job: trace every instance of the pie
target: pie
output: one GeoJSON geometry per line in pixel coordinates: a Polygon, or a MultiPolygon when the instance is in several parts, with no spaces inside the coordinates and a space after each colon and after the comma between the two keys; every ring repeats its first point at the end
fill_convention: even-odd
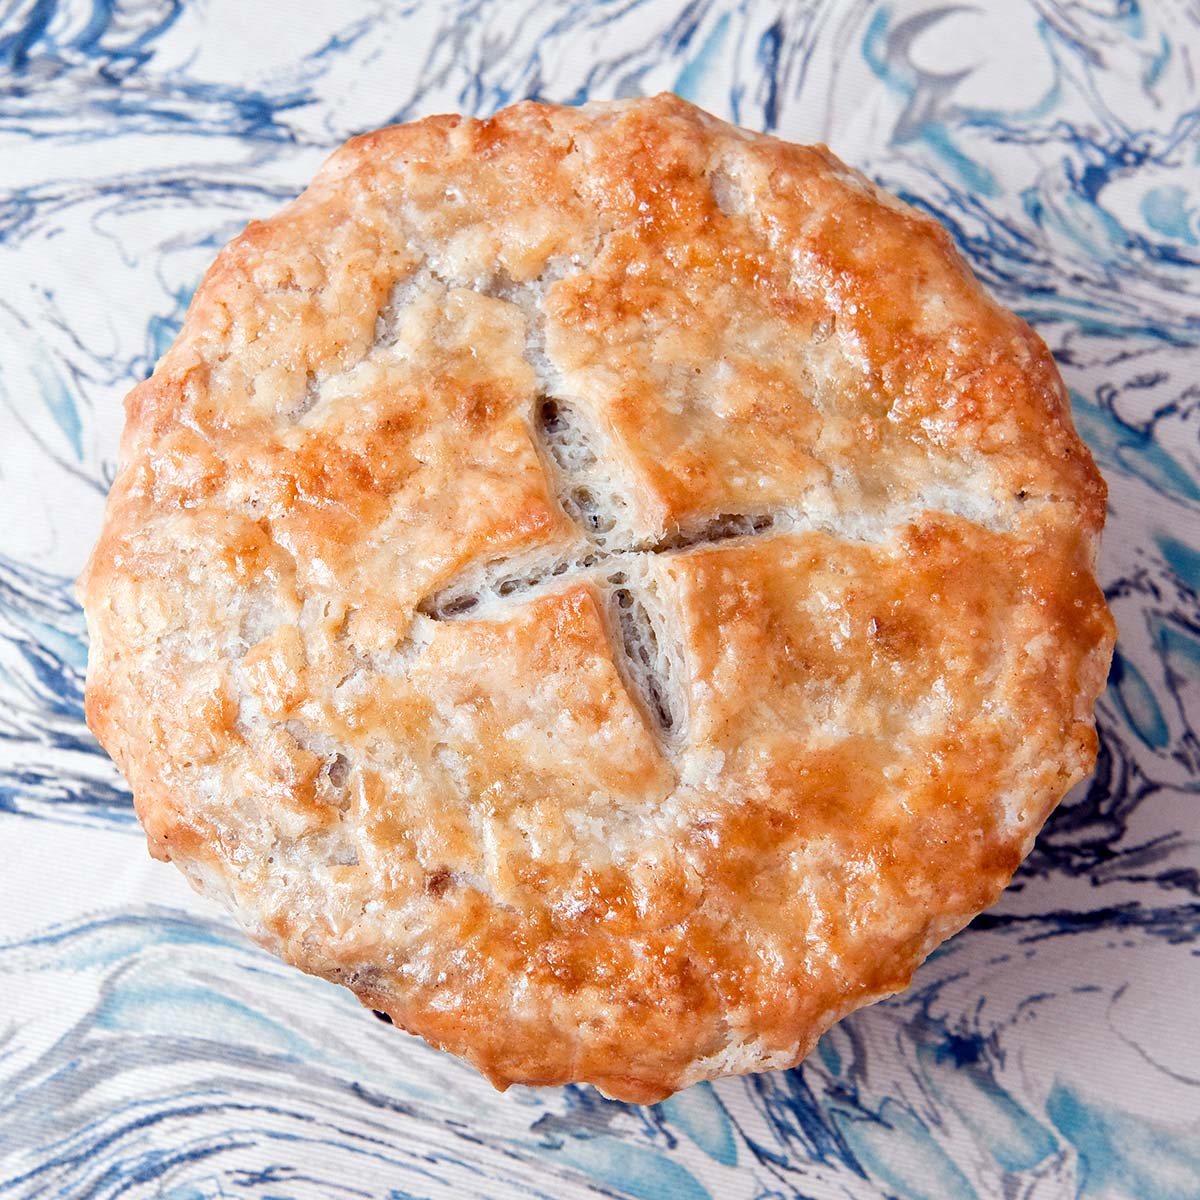
{"type": "Polygon", "coordinates": [[[1045,344],[985,294],[937,222],[879,190],[828,152],[740,130],[668,95],[572,108],[522,102],[484,121],[446,115],[357,137],[332,156],[300,198],[225,247],[200,285],[177,341],[128,399],[120,463],[99,541],[80,585],[90,627],[87,720],[128,778],[151,851],[227,906],[255,940],[304,970],[344,984],[396,1024],[471,1062],[498,1086],[589,1081],[613,1097],[650,1103],[701,1079],[795,1065],[834,1020],[904,987],[923,957],[1000,894],[1049,813],[1096,758],[1093,705],[1105,680],[1115,630],[1093,572],[1106,488],[1072,426],[1066,393],[1045,344]]]}

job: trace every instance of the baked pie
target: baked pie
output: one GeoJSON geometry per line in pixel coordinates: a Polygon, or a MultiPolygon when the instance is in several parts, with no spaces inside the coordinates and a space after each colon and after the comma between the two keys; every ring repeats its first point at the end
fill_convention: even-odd
{"type": "Polygon", "coordinates": [[[936,221],[888,196],[828,152],[737,129],[670,95],[570,108],[523,102],[486,120],[441,116],[360,136],[335,153],[301,197],[224,248],[198,289],[177,342],[129,397],[120,464],[99,543],[80,585],[92,636],[86,707],[90,726],[126,774],[152,851],[230,909],[254,939],[304,970],[344,984],[400,1026],[470,1061],[499,1086],[589,1081],[614,1097],[650,1103],[703,1078],[795,1065],[834,1020],[903,987],[926,954],[998,897],[1052,808],[1095,761],[1094,703],[1107,674],[1114,628],[1093,572],[1106,488],[1071,424],[1066,393],[1047,348],[1027,326],[988,298],[936,221]]]}

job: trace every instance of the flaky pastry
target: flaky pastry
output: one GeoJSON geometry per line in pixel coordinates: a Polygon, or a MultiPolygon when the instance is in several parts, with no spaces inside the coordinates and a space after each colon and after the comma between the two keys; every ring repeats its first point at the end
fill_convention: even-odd
{"type": "Polygon", "coordinates": [[[128,400],[120,463],[100,541],[80,585],[91,631],[87,720],[127,776],[152,852],[227,905],[255,940],[305,970],[342,983],[397,1024],[470,1061],[499,1086],[589,1081],[615,1097],[647,1103],[704,1078],[795,1065],[835,1019],[902,988],[930,950],[998,896],[1054,806],[1095,761],[1094,702],[1106,676],[1114,628],[1092,572],[1106,489],[1072,426],[1062,381],[1043,342],[985,295],[937,222],[883,193],[828,152],[738,130],[671,96],[573,108],[521,103],[485,121],[443,116],[360,136],[335,153],[300,198],[223,249],[198,290],[177,341],[128,400]]]}

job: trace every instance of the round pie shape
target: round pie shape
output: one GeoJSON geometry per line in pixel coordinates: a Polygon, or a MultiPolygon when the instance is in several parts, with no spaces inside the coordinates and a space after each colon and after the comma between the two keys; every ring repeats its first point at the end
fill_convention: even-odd
{"type": "Polygon", "coordinates": [[[356,138],[334,155],[299,199],[225,247],[196,293],[178,340],[133,393],[102,536],[80,585],[92,634],[86,709],[91,727],[127,775],[152,852],[226,904],[255,939],[302,969],[342,983],[405,1029],[470,1060],[496,1084],[589,1081],[613,1096],[646,1103],[703,1078],[796,1064],[835,1019],[901,988],[930,950],[998,896],[1054,805],[1095,761],[1094,702],[1106,676],[1114,628],[1092,573],[1106,490],[1071,424],[1064,386],[1042,341],[985,295],[936,222],[883,193],[828,152],[738,130],[671,96],[573,108],[521,103],[485,121],[441,116],[356,138]]]}

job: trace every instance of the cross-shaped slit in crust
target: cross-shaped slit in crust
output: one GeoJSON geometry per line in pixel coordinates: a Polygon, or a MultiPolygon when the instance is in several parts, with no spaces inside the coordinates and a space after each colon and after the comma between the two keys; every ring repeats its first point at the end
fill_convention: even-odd
{"type": "Polygon", "coordinates": [[[492,615],[500,601],[518,601],[523,595],[583,576],[596,586],[605,597],[616,665],[638,705],[669,744],[681,734],[680,689],[676,684],[678,655],[654,581],[652,559],[657,555],[769,531],[776,521],[770,513],[723,514],[690,531],[681,529],[651,541],[621,536],[630,504],[616,488],[579,413],[566,401],[544,395],[538,399],[533,426],[561,508],[580,532],[580,540],[567,551],[542,549],[473,566],[420,604],[420,611],[438,621],[492,615]]]}

